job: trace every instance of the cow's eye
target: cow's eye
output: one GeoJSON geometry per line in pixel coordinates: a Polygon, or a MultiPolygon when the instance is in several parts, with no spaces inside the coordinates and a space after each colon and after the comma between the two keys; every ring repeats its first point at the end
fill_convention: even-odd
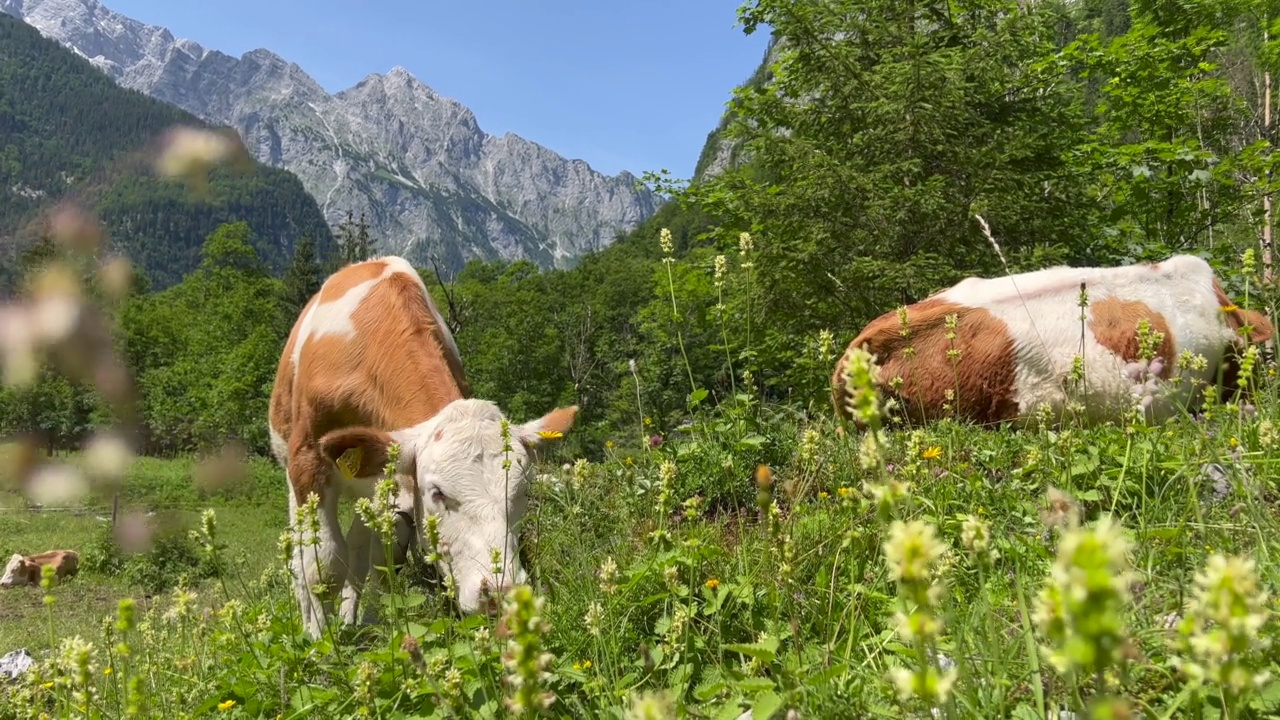
{"type": "Polygon", "coordinates": [[[432,503],[439,506],[444,506],[446,501],[446,497],[442,490],[437,487],[432,489],[431,494],[432,503]]]}

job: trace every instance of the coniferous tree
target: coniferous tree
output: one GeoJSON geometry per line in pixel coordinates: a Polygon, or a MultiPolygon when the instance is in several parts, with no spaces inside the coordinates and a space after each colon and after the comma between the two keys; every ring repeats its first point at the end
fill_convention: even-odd
{"type": "Polygon", "coordinates": [[[297,314],[320,288],[323,281],[320,261],[317,255],[314,240],[310,235],[305,235],[297,242],[293,259],[283,278],[284,290],[284,311],[292,316],[297,314]]]}

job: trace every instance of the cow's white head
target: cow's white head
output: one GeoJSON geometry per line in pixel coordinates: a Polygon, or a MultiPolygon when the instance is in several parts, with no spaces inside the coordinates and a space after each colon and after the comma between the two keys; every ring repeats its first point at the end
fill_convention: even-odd
{"type": "Polygon", "coordinates": [[[425,550],[428,546],[426,516],[436,514],[441,550],[446,556],[440,571],[454,575],[460,609],[464,612],[496,612],[506,589],[527,580],[518,558],[517,527],[525,513],[528,484],[533,474],[534,454],[545,442],[563,436],[575,422],[577,406],[559,408],[532,422],[509,425],[509,450],[505,451],[501,428],[503,415],[494,403],[476,399],[456,400],[421,425],[389,433],[365,427],[340,429],[327,434],[319,440],[322,452],[335,462],[350,450],[359,449],[360,467],[352,473],[361,478],[380,475],[386,463],[391,442],[399,443],[398,479],[402,488],[412,488],[413,516],[419,531],[418,541],[425,550]]]}
{"type": "Polygon", "coordinates": [[[27,574],[25,570],[26,561],[23,555],[19,554],[13,554],[9,559],[4,570],[3,576],[0,576],[0,587],[13,587],[27,584],[27,574]]]}

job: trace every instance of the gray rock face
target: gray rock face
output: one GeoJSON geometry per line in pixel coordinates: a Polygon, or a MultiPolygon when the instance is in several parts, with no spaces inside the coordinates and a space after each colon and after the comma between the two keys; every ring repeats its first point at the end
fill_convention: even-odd
{"type": "Polygon", "coordinates": [[[471,258],[529,259],[543,267],[564,266],[585,252],[601,248],[654,213],[662,199],[637,184],[630,172],[608,177],[582,161],[565,159],[545,147],[511,134],[492,136],[481,130],[471,110],[438,94],[400,66],[383,75],[371,74],[349,89],[330,95],[301,68],[266,50],[254,50],[235,58],[115,13],[94,0],[0,0],[0,11],[14,15],[83,56],[122,85],[181,107],[209,122],[236,127],[259,161],[295,172],[335,226],[351,211],[365,214],[382,251],[401,254],[420,264],[432,256],[454,270],[471,258]]]}

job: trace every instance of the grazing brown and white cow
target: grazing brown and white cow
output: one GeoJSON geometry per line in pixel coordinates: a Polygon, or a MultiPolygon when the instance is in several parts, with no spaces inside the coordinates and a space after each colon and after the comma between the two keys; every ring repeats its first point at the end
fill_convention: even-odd
{"type": "Polygon", "coordinates": [[[526,578],[517,556],[515,526],[526,510],[526,486],[532,471],[532,452],[547,440],[570,430],[578,407],[560,408],[526,424],[509,424],[510,448],[505,453],[501,425],[507,421],[495,403],[471,398],[456,344],[416,270],[401,257],[383,257],[345,266],[329,277],[299,315],[283,350],[270,403],[269,425],[273,454],[286,470],[291,521],[296,522],[300,508],[314,492],[317,496],[319,533],[315,546],[304,535],[295,546],[292,567],[305,630],[318,637],[336,592],[341,591],[341,622],[352,624],[370,565],[382,565],[382,542],[356,515],[347,535],[342,534],[337,515],[339,496],[371,496],[388,458],[391,443],[399,444],[396,554],[409,542],[426,542],[426,515],[437,515],[440,542],[456,584],[458,605],[465,612],[494,611],[503,591],[526,578]],[[359,453],[353,472],[344,477],[336,462],[353,449],[359,453]]]}
{"type": "Polygon", "coordinates": [[[1027,424],[1045,404],[1057,419],[1071,401],[1084,404],[1086,422],[1112,421],[1139,402],[1150,420],[1160,422],[1183,408],[1195,408],[1203,401],[1202,382],[1220,382],[1229,390],[1237,385],[1238,361],[1246,344],[1245,329],[1253,342],[1267,342],[1275,330],[1264,314],[1236,307],[1226,295],[1208,263],[1196,256],[1178,255],[1158,263],[1108,267],[1060,267],[996,278],[969,278],[906,308],[906,334],[899,311],[886,313],[865,326],[838,362],[832,377],[832,399],[838,416],[851,420],[845,384],[852,352],[859,347],[876,357],[876,386],[882,397],[895,399],[908,422],[928,422],[949,414],[981,424],[1027,424]],[[1139,358],[1139,321],[1164,335],[1149,366],[1139,358]],[[1175,369],[1176,360],[1186,351],[1205,360],[1175,369]],[[1073,366],[1080,357],[1084,382],[1073,385],[1073,366]],[[1079,307],[1083,283],[1089,307],[1079,307]]]}
{"type": "Polygon", "coordinates": [[[56,579],[60,582],[78,573],[78,553],[72,550],[54,550],[28,556],[13,554],[10,558],[0,579],[0,587],[19,587],[29,585],[38,586],[42,578],[43,566],[50,565],[54,567],[56,579]]]}

